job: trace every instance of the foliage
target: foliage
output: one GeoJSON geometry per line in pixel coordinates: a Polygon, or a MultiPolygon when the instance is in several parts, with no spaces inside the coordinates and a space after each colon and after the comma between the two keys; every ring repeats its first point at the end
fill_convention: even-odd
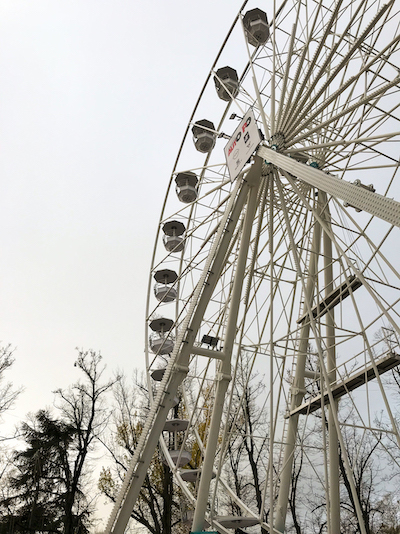
{"type": "MultiPolygon", "coordinates": [[[[106,444],[113,463],[112,467],[103,467],[99,481],[99,490],[111,500],[115,500],[117,489],[123,479],[142,432],[145,414],[148,408],[149,401],[148,393],[141,379],[136,376],[132,385],[128,385],[126,380],[122,380],[114,387],[115,405],[113,409],[113,430],[106,444]]],[[[154,454],[137,502],[131,516],[135,520],[153,534],[168,534],[187,531],[187,527],[181,522],[188,508],[187,504],[179,488],[174,484],[173,475],[168,466],[163,463],[161,451],[158,447],[154,454]]],[[[182,416],[180,408],[175,407],[175,416],[182,416]]],[[[196,457],[197,453],[193,452],[192,456],[196,457]]],[[[172,434],[166,440],[172,439],[172,434]]]]}
{"type": "Polygon", "coordinates": [[[12,528],[12,532],[61,532],[66,487],[64,475],[68,467],[68,451],[74,439],[75,429],[64,422],[53,419],[48,411],[42,410],[35,415],[31,424],[23,423],[21,427],[21,434],[27,445],[27,449],[15,453],[14,458],[15,469],[9,480],[10,487],[13,491],[12,496],[0,503],[5,513],[1,522],[0,532],[8,532],[8,528],[12,528]]]}
{"type": "Polygon", "coordinates": [[[2,514],[0,521],[0,532],[50,532],[66,534],[87,534],[91,524],[92,504],[87,497],[87,478],[90,467],[90,460],[95,444],[107,423],[107,413],[104,403],[106,393],[118,379],[103,382],[102,377],[105,367],[101,365],[101,355],[93,351],[80,351],[75,365],[83,373],[83,380],[78,381],[66,390],[56,390],[56,398],[57,416],[53,416],[49,410],[41,410],[21,426],[21,433],[25,443],[25,449],[15,452],[13,459],[14,468],[8,479],[9,494],[0,503],[2,514]]]}

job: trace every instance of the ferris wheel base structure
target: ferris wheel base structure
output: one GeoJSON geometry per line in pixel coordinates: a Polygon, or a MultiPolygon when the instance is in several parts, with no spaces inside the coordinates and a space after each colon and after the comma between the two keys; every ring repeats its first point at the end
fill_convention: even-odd
{"type": "MultiPolygon", "coordinates": [[[[170,180],[159,223],[150,274],[146,314],[146,362],[150,409],[136,448],[116,499],[106,534],[123,534],[138,499],[147,500],[139,493],[156,451],[172,472],[179,496],[180,529],[195,534],[206,532],[229,534],[234,528],[281,534],[295,525],[306,532],[318,525],[324,533],[336,534],[354,523],[362,534],[371,531],[366,511],[379,507],[379,483],[372,487],[357,472],[358,451],[367,451],[370,471],[380,463],[394,476],[400,476],[400,463],[394,451],[400,449],[396,381],[400,350],[399,199],[400,111],[400,6],[397,0],[382,4],[376,0],[287,0],[267,5],[264,11],[248,1],[235,19],[205,83],[187,127],[170,180]],[[374,505],[366,508],[359,488],[365,488],[374,505]],[[242,120],[237,128],[229,120],[242,120]]],[[[384,474],[375,469],[374,481],[384,474]]]]}

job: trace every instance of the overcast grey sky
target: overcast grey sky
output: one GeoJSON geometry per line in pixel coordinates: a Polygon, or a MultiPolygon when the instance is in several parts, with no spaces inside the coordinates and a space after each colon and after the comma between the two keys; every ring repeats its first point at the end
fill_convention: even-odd
{"type": "Polygon", "coordinates": [[[17,424],[26,414],[52,404],[54,389],[67,386],[77,379],[74,347],[100,350],[109,369],[122,369],[129,375],[135,367],[143,367],[145,299],[152,248],[161,207],[177,150],[193,107],[211,64],[242,2],[229,0],[190,2],[186,0],[30,0],[0,0],[0,169],[2,188],[0,196],[0,341],[15,347],[16,364],[9,376],[17,386],[24,386],[26,390],[4,423],[17,424]]]}

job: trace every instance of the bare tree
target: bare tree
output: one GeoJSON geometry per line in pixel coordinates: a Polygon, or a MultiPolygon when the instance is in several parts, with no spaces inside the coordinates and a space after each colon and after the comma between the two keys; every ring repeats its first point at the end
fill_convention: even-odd
{"type": "MultiPolygon", "coordinates": [[[[115,401],[112,422],[113,431],[105,443],[113,463],[112,467],[103,468],[99,481],[99,488],[110,500],[114,501],[117,487],[123,479],[141,434],[149,405],[149,395],[143,380],[136,375],[132,384],[128,384],[126,380],[122,380],[116,384],[114,389],[115,401]]],[[[182,523],[187,507],[187,503],[178,486],[174,483],[173,474],[169,468],[162,460],[161,452],[158,447],[155,452],[131,517],[153,534],[171,534],[178,531],[184,532],[189,529],[182,523]]],[[[181,415],[179,405],[175,409],[174,417],[181,415]]],[[[174,436],[170,435],[167,439],[172,440],[174,436]]]]}
{"type": "MultiPolygon", "coordinates": [[[[268,521],[268,513],[263,508],[263,488],[265,481],[268,456],[266,444],[269,436],[269,426],[267,422],[265,407],[259,405],[258,399],[263,397],[265,385],[262,377],[253,375],[249,376],[250,362],[251,355],[243,353],[240,358],[240,362],[236,371],[236,378],[232,388],[232,401],[229,413],[226,415],[228,428],[231,435],[231,439],[228,444],[227,464],[226,468],[229,477],[234,483],[236,494],[245,502],[249,504],[256,503],[257,509],[264,521],[268,521]]],[[[242,510],[232,501],[230,505],[232,513],[240,515],[242,510]]]]}
{"type": "Polygon", "coordinates": [[[104,367],[101,362],[101,355],[93,351],[79,351],[75,365],[83,373],[83,378],[65,390],[56,390],[56,415],[49,410],[41,410],[21,425],[20,432],[26,447],[13,453],[14,469],[8,474],[6,482],[8,491],[0,502],[1,515],[0,524],[0,532],[52,532],[62,534],[86,534],[91,523],[92,504],[88,496],[90,492],[87,476],[90,471],[92,454],[95,446],[108,421],[108,411],[105,404],[106,395],[117,379],[103,380],[104,367]]]}
{"type": "Polygon", "coordinates": [[[74,509],[80,506],[85,506],[81,490],[83,479],[89,467],[90,456],[96,443],[100,438],[109,420],[109,411],[105,402],[106,395],[113,385],[119,381],[120,377],[118,376],[111,380],[103,381],[103,375],[105,370],[100,353],[91,350],[87,351],[80,350],[75,365],[83,372],[83,378],[65,390],[60,389],[56,390],[56,404],[62,420],[73,428],[75,432],[75,438],[69,455],[64,465],[65,475],[64,530],[64,534],[73,534],[77,531],[74,522],[74,509]]]}
{"type": "Polygon", "coordinates": [[[15,360],[13,353],[14,352],[10,345],[4,347],[0,347],[0,415],[10,408],[15,401],[18,396],[22,391],[22,388],[14,389],[12,383],[5,380],[5,375],[6,371],[10,369],[13,364],[15,360]]]}
{"type": "MultiPolygon", "coordinates": [[[[16,390],[11,382],[6,381],[6,373],[12,366],[15,360],[14,355],[14,351],[9,344],[6,346],[0,347],[0,420],[1,422],[1,417],[13,404],[23,390],[22,386],[16,390]]],[[[13,466],[12,461],[12,454],[6,447],[2,447],[0,451],[0,500],[6,499],[9,495],[9,489],[7,483],[10,472],[13,466]]],[[[16,437],[14,431],[13,435],[7,436],[0,434],[0,442],[4,442],[12,440],[16,437]]]]}

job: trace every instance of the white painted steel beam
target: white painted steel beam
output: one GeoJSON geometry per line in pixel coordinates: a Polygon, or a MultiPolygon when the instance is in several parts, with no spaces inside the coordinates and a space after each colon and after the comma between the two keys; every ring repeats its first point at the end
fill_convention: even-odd
{"type": "MultiPolygon", "coordinates": [[[[400,365],[400,356],[393,352],[389,352],[375,361],[375,365],[371,364],[344,379],[337,382],[332,385],[332,393],[334,400],[338,399],[368,382],[376,378],[377,374],[380,375],[400,365]]],[[[322,405],[326,405],[330,402],[328,394],[325,392],[322,400],[322,394],[315,395],[289,413],[290,417],[297,414],[302,414],[304,415],[312,413],[321,408],[322,405]]]]}
{"type": "MultiPolygon", "coordinates": [[[[283,467],[280,476],[280,484],[275,516],[275,526],[277,530],[283,533],[285,528],[291,481],[299,417],[296,412],[288,421],[286,436],[286,443],[283,461],[283,467]]],[[[321,237],[321,225],[317,224],[314,228],[311,252],[309,259],[307,280],[302,271],[298,256],[294,251],[293,258],[297,271],[302,281],[304,296],[304,303],[307,311],[311,310],[315,291],[316,277],[318,270],[318,258],[320,253],[321,237]]],[[[291,412],[295,412],[296,408],[302,404],[305,388],[304,373],[306,364],[311,324],[310,322],[303,322],[299,335],[298,355],[293,383],[291,387],[291,393],[290,408],[291,412]]],[[[286,205],[284,201],[282,184],[278,178],[277,185],[288,235],[292,250],[296,250],[294,237],[286,205]]]]}
{"type": "Polygon", "coordinates": [[[208,349],[202,348],[204,347],[193,346],[191,353],[193,355],[197,355],[207,357],[213,359],[223,360],[225,357],[225,353],[222,351],[208,349]]]}
{"type": "Polygon", "coordinates": [[[258,176],[254,173],[247,178],[253,183],[249,183],[249,195],[241,238],[241,242],[234,279],[224,344],[225,359],[220,363],[216,378],[217,382],[212,414],[202,470],[202,475],[200,480],[192,527],[193,532],[203,531],[205,526],[204,522],[205,514],[207,509],[210,486],[219,437],[225,397],[231,377],[231,360],[237,327],[237,320],[246,268],[246,263],[255,213],[257,208],[258,188],[254,186],[255,179],[261,175],[261,160],[257,159],[253,168],[258,170],[258,176]]]}
{"type": "MultiPolygon", "coordinates": [[[[246,184],[238,180],[218,229],[217,235],[199,281],[193,294],[187,316],[184,320],[166,371],[159,387],[159,392],[150,411],[123,484],[119,492],[105,530],[105,534],[123,534],[126,528],[152,458],[170,408],[177,390],[188,371],[189,360],[204,313],[217,283],[224,264],[224,259],[247,197],[248,188],[246,184]]],[[[259,176],[262,160],[258,158],[256,164],[252,166],[246,176],[246,180],[254,179],[254,175],[259,176]]]]}
{"type": "Polygon", "coordinates": [[[393,225],[400,227],[400,202],[395,200],[367,190],[328,174],[316,168],[306,165],[272,149],[261,145],[256,153],[266,161],[273,164],[312,186],[322,190],[336,198],[340,199],[352,206],[359,208],[382,220],[386,221],[393,225]]]}
{"type": "MultiPolygon", "coordinates": [[[[329,524],[328,531],[333,533],[340,532],[340,489],[339,476],[340,470],[339,459],[338,437],[334,419],[337,418],[338,405],[336,401],[333,405],[329,405],[328,410],[328,431],[329,439],[328,443],[329,455],[329,463],[328,467],[329,471],[329,524]]],[[[336,356],[335,324],[334,315],[335,310],[333,306],[326,315],[325,336],[326,334],[326,354],[328,375],[330,382],[336,382],[336,369],[337,367],[336,356]]],[[[333,264],[334,262],[332,251],[332,241],[329,233],[322,231],[324,263],[325,299],[327,300],[332,294],[334,290],[333,264]]],[[[321,215],[330,231],[332,231],[330,211],[326,193],[321,191],[319,192],[322,208],[321,215]]]]}

